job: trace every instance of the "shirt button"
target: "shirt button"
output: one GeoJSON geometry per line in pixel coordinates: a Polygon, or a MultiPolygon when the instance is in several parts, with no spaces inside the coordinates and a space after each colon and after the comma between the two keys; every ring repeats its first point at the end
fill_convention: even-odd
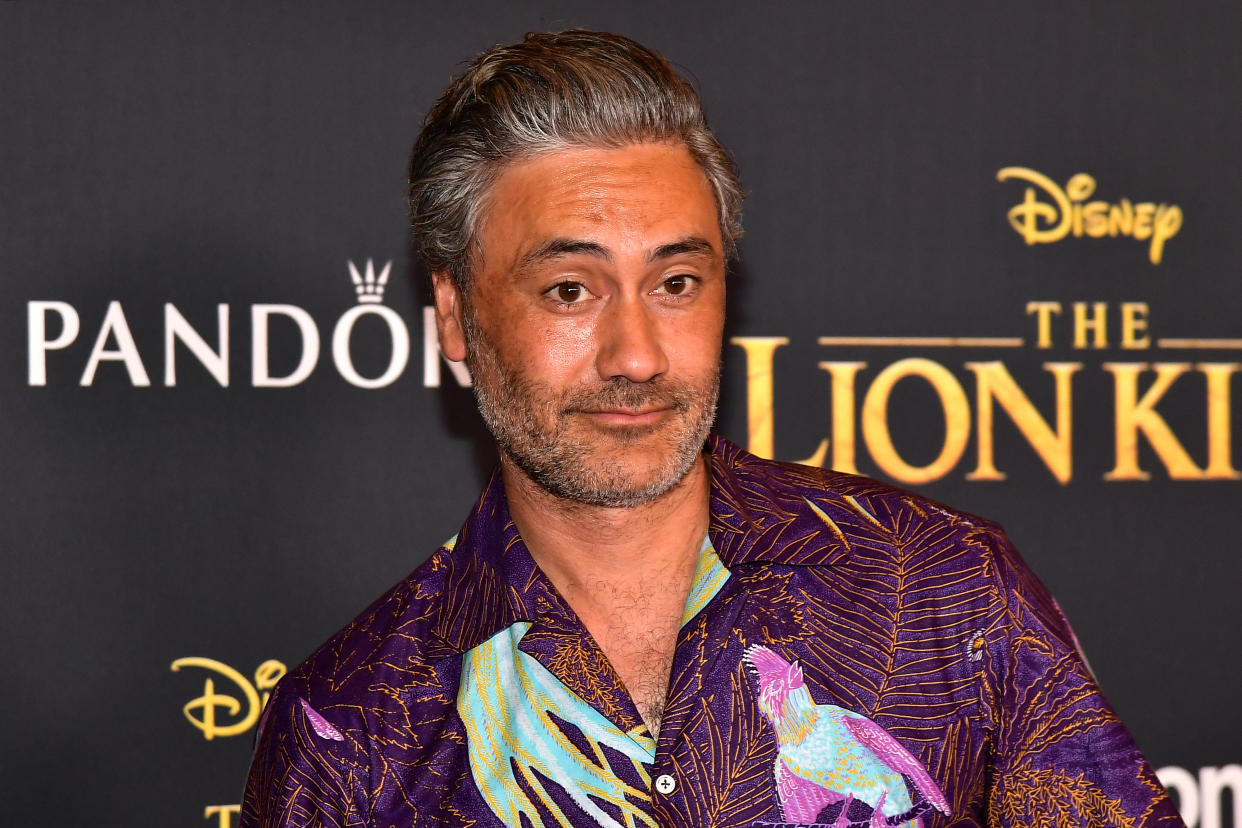
{"type": "Polygon", "coordinates": [[[655,789],[660,793],[666,795],[673,793],[676,788],[676,782],[673,776],[666,774],[662,774],[655,779],[655,789]]]}

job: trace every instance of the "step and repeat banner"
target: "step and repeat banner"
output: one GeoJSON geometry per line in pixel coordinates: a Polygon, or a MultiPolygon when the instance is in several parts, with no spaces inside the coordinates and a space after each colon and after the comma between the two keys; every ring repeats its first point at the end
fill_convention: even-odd
{"type": "Polygon", "coordinates": [[[235,826],[255,722],[275,681],[456,531],[495,460],[462,370],[437,353],[425,276],[412,260],[403,196],[408,152],[426,109],[469,55],[528,31],[583,26],[623,32],[664,52],[700,86],[712,125],[735,155],[748,191],[741,259],[731,275],[720,431],[759,454],[872,475],[1000,521],[1067,611],[1102,686],[1194,826],[1242,825],[1242,625],[1242,459],[1236,446],[1242,405],[1242,14],[1235,5],[1117,4],[637,3],[38,3],[0,2],[0,337],[0,537],[4,545],[3,824],[235,826]]]}

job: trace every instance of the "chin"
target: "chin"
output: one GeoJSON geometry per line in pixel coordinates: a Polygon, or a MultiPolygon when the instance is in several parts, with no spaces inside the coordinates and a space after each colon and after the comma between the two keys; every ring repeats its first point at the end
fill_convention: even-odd
{"type": "Polygon", "coordinates": [[[545,474],[543,468],[524,469],[539,485],[557,497],[586,505],[613,508],[631,508],[654,501],[676,488],[684,479],[693,466],[693,462],[686,468],[673,467],[667,452],[662,452],[654,462],[641,462],[630,456],[620,460],[611,455],[571,473],[545,474]]]}

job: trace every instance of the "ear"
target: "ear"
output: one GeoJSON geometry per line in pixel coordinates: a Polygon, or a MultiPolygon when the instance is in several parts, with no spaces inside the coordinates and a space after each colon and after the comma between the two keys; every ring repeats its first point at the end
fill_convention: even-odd
{"type": "Polygon", "coordinates": [[[437,270],[432,273],[436,322],[441,351],[451,361],[460,362],[465,360],[467,353],[462,298],[455,281],[447,270],[437,270]]]}

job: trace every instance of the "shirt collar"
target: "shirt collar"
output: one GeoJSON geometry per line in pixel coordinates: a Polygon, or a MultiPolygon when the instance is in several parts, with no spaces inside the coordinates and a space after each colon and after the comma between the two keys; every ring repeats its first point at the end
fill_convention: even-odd
{"type": "Polygon", "coordinates": [[[711,473],[710,537],[720,557],[727,567],[756,563],[800,566],[833,564],[849,553],[849,545],[840,526],[857,524],[859,516],[832,488],[832,479],[840,475],[815,468],[761,459],[716,434],[709,439],[711,473]]]}
{"type": "MultiPolygon", "coordinates": [[[[759,459],[716,434],[709,436],[710,504],[709,536],[718,556],[727,568],[752,564],[828,565],[848,554],[848,545],[834,520],[835,504],[828,498],[816,504],[805,492],[824,492],[823,471],[759,459]]],[[[457,537],[443,548],[429,564],[445,570],[443,584],[443,614],[436,626],[437,636],[455,653],[466,652],[516,622],[546,620],[569,610],[544,573],[536,566],[509,513],[502,477],[496,470],[457,537]]]]}

